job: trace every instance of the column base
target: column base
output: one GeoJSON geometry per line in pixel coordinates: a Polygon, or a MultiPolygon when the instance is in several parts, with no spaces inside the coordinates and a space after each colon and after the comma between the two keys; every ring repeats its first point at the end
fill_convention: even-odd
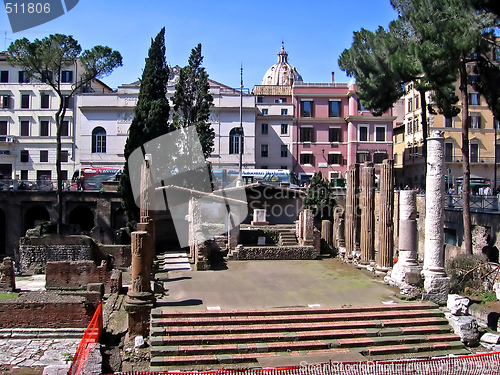
{"type": "Polygon", "coordinates": [[[398,267],[396,263],[391,273],[387,278],[387,280],[383,280],[388,284],[397,286],[401,289],[407,289],[411,287],[421,287],[423,281],[421,273],[422,271],[422,267],[417,265],[405,265],[398,267]]]}
{"type": "Polygon", "coordinates": [[[151,310],[154,306],[155,298],[153,292],[138,292],[128,291],[126,299],[125,297],[124,307],[128,314],[128,335],[132,338],[140,335],[144,337],[149,337],[150,325],[150,320],[151,310]]]}
{"type": "Polygon", "coordinates": [[[447,304],[448,295],[450,290],[450,278],[448,277],[427,275],[426,276],[424,272],[424,288],[425,292],[422,296],[422,300],[427,300],[435,303],[441,306],[443,306],[447,304]]]}

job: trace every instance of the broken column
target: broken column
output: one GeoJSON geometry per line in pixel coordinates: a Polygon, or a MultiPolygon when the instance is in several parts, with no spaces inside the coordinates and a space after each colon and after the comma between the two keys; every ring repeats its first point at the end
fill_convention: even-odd
{"type": "Polygon", "coordinates": [[[375,233],[374,222],[375,224],[375,197],[374,193],[375,181],[375,173],[374,164],[371,162],[365,162],[362,172],[361,208],[361,229],[360,240],[361,253],[360,266],[365,267],[374,261],[375,255],[374,247],[375,233]]]}
{"type": "Polygon", "coordinates": [[[130,339],[136,336],[148,337],[150,328],[150,313],[155,301],[154,294],[151,289],[151,274],[155,243],[153,225],[149,216],[152,211],[152,202],[154,191],[152,185],[150,162],[150,155],[146,155],[141,171],[140,202],[140,209],[141,216],[137,231],[131,233],[132,277],[131,285],[127,294],[124,305],[128,315],[128,334],[130,339]]]}
{"type": "Polygon", "coordinates": [[[416,203],[416,191],[404,190],[399,193],[399,251],[398,260],[393,269],[390,275],[386,277],[385,281],[390,284],[395,285],[404,291],[420,286],[422,282],[421,274],[422,268],[417,261],[417,223],[416,218],[417,214],[416,203]]]}
{"type": "Polygon", "coordinates": [[[393,221],[394,199],[393,174],[393,160],[386,159],[382,162],[380,177],[380,187],[379,228],[379,235],[380,235],[376,269],[377,273],[382,274],[386,273],[393,265],[393,252],[394,230],[393,221]]]}
{"type": "Polygon", "coordinates": [[[444,199],[445,195],[444,166],[444,138],[441,131],[433,131],[427,139],[427,159],[426,194],[425,243],[424,264],[422,274],[424,277],[424,288],[425,292],[422,298],[445,306],[450,288],[450,279],[446,274],[444,267],[444,199]]]}
{"type": "Polygon", "coordinates": [[[328,246],[332,247],[332,222],[329,220],[322,220],[321,238],[328,246]]]}
{"type": "Polygon", "coordinates": [[[359,179],[358,172],[359,168],[357,164],[353,164],[349,166],[347,178],[346,212],[345,229],[345,238],[347,259],[352,260],[356,253],[356,236],[358,201],[358,191],[359,179]]]}
{"type": "Polygon", "coordinates": [[[303,209],[303,223],[302,227],[303,233],[302,235],[303,241],[302,245],[307,246],[312,246],[314,241],[314,216],[313,211],[309,209],[305,209],[304,211],[303,209]]]}
{"type": "Polygon", "coordinates": [[[0,291],[14,292],[16,288],[15,283],[15,275],[13,262],[11,257],[5,257],[0,265],[0,291]]]}

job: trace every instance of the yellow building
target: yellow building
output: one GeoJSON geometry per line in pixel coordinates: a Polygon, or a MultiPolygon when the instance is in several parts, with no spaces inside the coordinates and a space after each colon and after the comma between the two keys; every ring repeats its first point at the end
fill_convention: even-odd
{"type": "MultiPolygon", "coordinates": [[[[491,181],[491,187],[494,188],[495,168],[495,126],[499,129],[499,121],[495,119],[486,102],[473,88],[469,86],[469,111],[470,115],[469,128],[469,142],[471,183],[473,192],[486,181],[491,181]]],[[[401,168],[404,173],[397,175],[396,186],[409,186],[413,188],[425,189],[425,166],[422,152],[423,136],[421,123],[422,119],[422,106],[420,94],[411,83],[406,86],[404,125],[404,151],[400,151],[401,146],[401,136],[397,137],[397,131],[394,132],[394,152],[403,153],[403,158],[401,168]]],[[[442,115],[433,115],[428,112],[428,135],[434,130],[444,131],[445,141],[445,161],[447,188],[453,187],[457,188],[457,183],[462,177],[462,156],[461,152],[462,140],[462,112],[452,118],[447,118],[442,115]]],[[[461,96],[457,86],[457,96],[461,96]]],[[[458,102],[458,107],[462,108],[462,103],[458,102]]],[[[430,95],[426,101],[430,103],[430,95]]],[[[398,160],[394,160],[396,166],[398,160]]],[[[500,188],[500,182],[496,185],[500,188]]]]}

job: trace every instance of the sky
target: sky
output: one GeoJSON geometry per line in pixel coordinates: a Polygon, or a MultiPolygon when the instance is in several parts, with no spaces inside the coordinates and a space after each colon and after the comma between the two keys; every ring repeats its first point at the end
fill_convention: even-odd
{"type": "Polygon", "coordinates": [[[81,0],[72,10],[52,21],[24,31],[12,33],[6,11],[0,11],[0,49],[5,50],[12,41],[24,37],[32,41],[56,33],[71,35],[80,43],[83,49],[89,49],[96,45],[108,46],[120,52],[123,58],[123,67],[118,68],[109,76],[102,78],[105,83],[113,88],[136,81],[141,77],[151,40],[165,26],[166,60],[171,65],[186,65],[192,48],[201,42],[204,59],[203,64],[211,79],[232,87],[240,87],[240,66],[243,66],[244,87],[252,89],[254,85],[259,85],[268,68],[277,62],[277,56],[283,40],[289,63],[296,67],[305,82],[331,82],[331,73],[335,72],[335,82],[349,82],[350,78],[338,67],[338,59],[343,50],[351,46],[353,33],[362,29],[374,30],[380,25],[385,27],[397,17],[388,0],[311,0],[307,1],[215,0],[146,0],[142,1],[120,0],[81,0]]]}

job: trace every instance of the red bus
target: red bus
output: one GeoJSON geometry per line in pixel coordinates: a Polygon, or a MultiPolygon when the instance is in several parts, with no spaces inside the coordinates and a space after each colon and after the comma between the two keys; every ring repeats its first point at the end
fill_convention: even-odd
{"type": "Polygon", "coordinates": [[[102,182],[109,181],[118,181],[122,173],[122,169],[118,168],[101,168],[85,167],[80,170],[76,170],[73,175],[72,180],[71,186],[71,190],[100,190],[102,186],[102,182]]]}

